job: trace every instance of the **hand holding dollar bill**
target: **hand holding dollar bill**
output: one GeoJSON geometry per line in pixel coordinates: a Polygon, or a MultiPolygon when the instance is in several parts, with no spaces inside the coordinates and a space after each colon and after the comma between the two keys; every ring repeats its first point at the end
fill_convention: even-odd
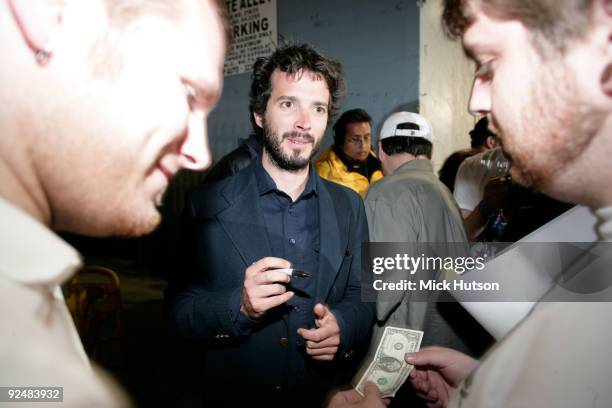
{"type": "Polygon", "coordinates": [[[387,326],[384,330],[383,334],[377,348],[376,353],[372,356],[367,368],[356,383],[355,388],[357,392],[363,395],[363,389],[364,385],[367,381],[371,381],[377,385],[380,391],[382,398],[393,397],[408,377],[413,366],[405,362],[404,355],[410,352],[418,352],[424,332],[420,331],[403,328],[387,326]]]}

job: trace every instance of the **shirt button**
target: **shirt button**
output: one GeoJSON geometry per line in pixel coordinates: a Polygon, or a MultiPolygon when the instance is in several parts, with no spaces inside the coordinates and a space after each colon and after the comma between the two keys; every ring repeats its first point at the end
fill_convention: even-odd
{"type": "Polygon", "coordinates": [[[283,337],[279,339],[279,344],[284,346],[288,345],[289,341],[288,338],[284,337],[283,337]]]}
{"type": "Polygon", "coordinates": [[[292,238],[289,240],[290,244],[295,245],[296,241],[294,238],[292,238]]]}

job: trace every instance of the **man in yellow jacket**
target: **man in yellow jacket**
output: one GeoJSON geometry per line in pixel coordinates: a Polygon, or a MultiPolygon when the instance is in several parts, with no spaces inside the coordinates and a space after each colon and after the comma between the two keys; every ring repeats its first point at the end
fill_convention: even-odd
{"type": "Polygon", "coordinates": [[[375,156],[371,148],[371,124],[372,120],[369,114],[363,109],[352,109],[343,113],[333,127],[334,133],[334,144],[317,158],[314,164],[319,176],[355,190],[363,199],[370,184],[375,182],[383,177],[380,161],[375,156]]]}

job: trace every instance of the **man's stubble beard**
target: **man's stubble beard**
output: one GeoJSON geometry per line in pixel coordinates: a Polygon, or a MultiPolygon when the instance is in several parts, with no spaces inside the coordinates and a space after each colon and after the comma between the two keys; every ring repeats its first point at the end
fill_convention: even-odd
{"type": "Polygon", "coordinates": [[[594,110],[588,103],[581,100],[577,80],[574,74],[562,63],[550,62],[540,68],[537,80],[540,85],[532,87],[528,102],[521,107],[518,126],[519,135],[509,138],[501,136],[501,143],[505,154],[512,162],[511,172],[513,179],[521,185],[545,192],[555,188],[556,183],[588,147],[598,129],[602,126],[606,114],[594,110]]]}
{"type": "Polygon", "coordinates": [[[295,131],[289,132],[285,132],[280,138],[276,131],[270,126],[264,118],[263,123],[263,136],[262,140],[263,146],[270,156],[272,164],[283,170],[290,171],[296,171],[304,169],[309,165],[310,161],[318,152],[322,142],[322,138],[316,142],[314,136],[307,132],[299,132],[295,131]],[[307,158],[300,157],[301,149],[293,149],[291,155],[286,155],[283,151],[281,145],[284,140],[291,136],[299,136],[309,140],[312,145],[312,150],[310,154],[307,158]]]}

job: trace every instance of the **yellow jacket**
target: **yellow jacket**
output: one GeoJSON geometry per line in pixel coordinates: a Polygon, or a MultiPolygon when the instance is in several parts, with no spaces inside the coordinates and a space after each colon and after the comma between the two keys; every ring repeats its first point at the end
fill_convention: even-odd
{"type": "MultiPolygon", "coordinates": [[[[314,161],[314,165],[320,177],[340,184],[352,189],[358,193],[363,199],[370,184],[384,177],[382,171],[378,170],[373,173],[369,180],[364,176],[356,172],[352,172],[348,171],[347,167],[333,150],[333,148],[330,148],[325,151],[314,161]]],[[[372,151],[370,154],[373,155],[372,151]]]]}

